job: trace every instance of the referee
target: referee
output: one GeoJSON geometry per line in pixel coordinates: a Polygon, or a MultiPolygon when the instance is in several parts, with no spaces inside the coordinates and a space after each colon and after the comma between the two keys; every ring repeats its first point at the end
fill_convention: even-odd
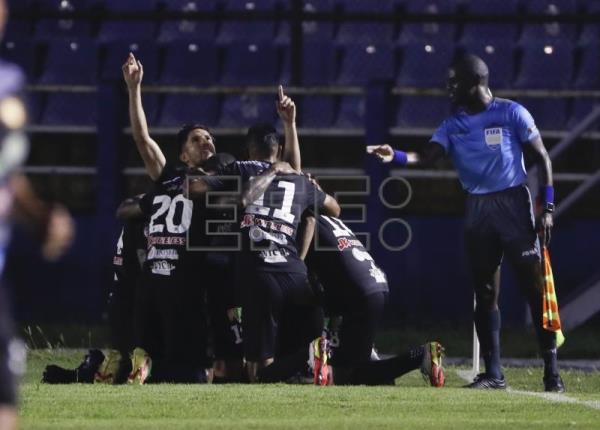
{"type": "Polygon", "coordinates": [[[525,184],[526,178],[523,154],[525,150],[541,163],[543,213],[539,222],[542,241],[548,242],[553,224],[554,194],[552,183],[552,166],[539,132],[531,115],[524,107],[514,101],[493,97],[488,85],[488,67],[479,57],[466,55],[457,59],[450,68],[447,89],[452,102],[458,109],[440,125],[429,142],[417,153],[394,150],[389,145],[371,146],[366,149],[384,162],[399,165],[427,165],[446,154],[450,155],[458,171],[460,180],[468,195],[466,207],[465,238],[476,297],[475,322],[485,364],[485,373],[478,375],[468,387],[480,389],[505,389],[506,385],[500,362],[500,315],[498,305],[500,277],[500,265],[505,254],[513,267],[520,287],[529,303],[544,363],[544,391],[563,392],[565,388],[558,371],[555,333],[542,329],[542,300],[543,282],[540,245],[536,230],[530,194],[525,184]]]}

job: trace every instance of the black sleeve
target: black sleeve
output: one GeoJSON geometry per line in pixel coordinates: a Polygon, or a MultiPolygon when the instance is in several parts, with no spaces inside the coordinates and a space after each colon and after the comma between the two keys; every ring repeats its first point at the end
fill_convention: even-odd
{"type": "Polygon", "coordinates": [[[306,208],[317,212],[324,207],[324,203],[325,201],[326,195],[323,191],[319,189],[313,184],[306,179],[307,192],[306,194],[307,198],[307,202],[306,208]]]}
{"type": "Polygon", "coordinates": [[[205,176],[201,178],[209,187],[212,191],[238,191],[239,189],[238,183],[242,180],[241,179],[237,179],[240,175],[239,167],[237,162],[234,162],[218,170],[214,175],[205,176]]]}
{"type": "Polygon", "coordinates": [[[154,192],[149,192],[144,195],[139,201],[139,205],[141,210],[145,217],[149,217],[152,215],[152,211],[153,201],[155,194],[154,192]]]}

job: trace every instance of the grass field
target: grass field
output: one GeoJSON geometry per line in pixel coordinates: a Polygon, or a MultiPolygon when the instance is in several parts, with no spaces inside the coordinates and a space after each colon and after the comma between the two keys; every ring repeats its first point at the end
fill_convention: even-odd
{"type": "Polygon", "coordinates": [[[29,356],[28,369],[23,382],[21,394],[21,426],[25,429],[161,429],[236,428],[253,429],[278,428],[301,429],[307,428],[332,429],[368,428],[445,429],[509,429],[522,428],[565,429],[569,428],[600,429],[600,410],[593,407],[600,407],[600,373],[565,371],[563,375],[569,391],[567,396],[553,396],[549,399],[533,396],[529,391],[541,391],[541,369],[505,369],[508,382],[514,392],[479,392],[460,388],[464,382],[457,376],[455,368],[447,369],[447,387],[440,389],[428,388],[417,371],[399,378],[395,387],[323,387],[288,385],[207,385],[157,385],[135,386],[76,385],[50,386],[39,383],[43,367],[51,361],[69,367],[78,364],[84,352],[80,350],[32,350],[29,356]]]}

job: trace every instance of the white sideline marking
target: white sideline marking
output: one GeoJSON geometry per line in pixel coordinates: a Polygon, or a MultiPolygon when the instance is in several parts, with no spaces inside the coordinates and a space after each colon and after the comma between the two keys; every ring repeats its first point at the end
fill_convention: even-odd
{"type": "MultiPolygon", "coordinates": [[[[562,403],[566,403],[577,404],[589,407],[593,409],[600,410],[600,401],[586,400],[582,400],[571,397],[562,393],[537,392],[513,389],[507,387],[506,392],[513,394],[517,394],[540,398],[551,401],[562,403]]],[[[474,377],[472,370],[457,370],[456,372],[459,377],[467,382],[472,382],[474,377]]]]}

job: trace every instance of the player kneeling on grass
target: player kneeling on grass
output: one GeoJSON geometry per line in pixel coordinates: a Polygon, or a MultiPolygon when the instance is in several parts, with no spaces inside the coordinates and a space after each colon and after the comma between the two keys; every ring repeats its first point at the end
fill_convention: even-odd
{"type": "Polygon", "coordinates": [[[514,270],[519,286],[528,300],[544,364],[544,391],[563,392],[565,388],[558,369],[556,333],[543,329],[543,274],[541,262],[540,241],[536,232],[531,197],[526,184],[527,176],[523,154],[526,150],[540,165],[543,211],[539,219],[539,229],[543,240],[547,245],[553,224],[554,196],[551,162],[533,118],[525,108],[514,101],[493,97],[488,85],[489,72],[486,64],[479,57],[468,55],[458,59],[450,68],[447,88],[453,104],[460,109],[444,121],[431,138],[418,153],[407,153],[393,149],[388,145],[369,147],[367,151],[379,157],[383,162],[401,165],[427,165],[447,154],[451,156],[464,189],[468,192],[465,228],[465,238],[476,297],[475,323],[485,363],[485,373],[478,375],[468,388],[489,389],[505,389],[506,385],[500,362],[500,315],[498,304],[500,281],[500,266],[505,253],[514,270]]]}

